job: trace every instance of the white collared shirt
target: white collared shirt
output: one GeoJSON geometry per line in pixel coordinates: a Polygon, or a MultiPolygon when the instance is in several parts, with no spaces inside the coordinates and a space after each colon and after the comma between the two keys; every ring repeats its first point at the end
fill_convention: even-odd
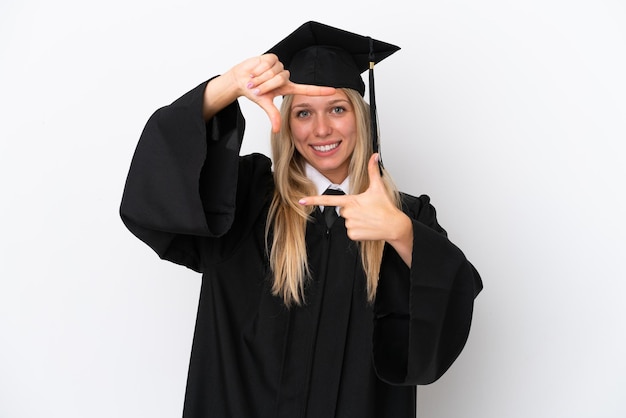
{"type": "MultiPolygon", "coordinates": [[[[323,194],[325,190],[329,188],[334,189],[340,190],[349,195],[350,187],[350,181],[349,176],[340,184],[333,183],[322,174],[316,169],[308,163],[305,162],[305,173],[308,178],[314,183],[317,189],[318,195],[323,194]]],[[[339,213],[339,208],[336,208],[338,215],[339,213]]],[[[320,206],[320,208],[323,212],[323,206],[320,206]]]]}

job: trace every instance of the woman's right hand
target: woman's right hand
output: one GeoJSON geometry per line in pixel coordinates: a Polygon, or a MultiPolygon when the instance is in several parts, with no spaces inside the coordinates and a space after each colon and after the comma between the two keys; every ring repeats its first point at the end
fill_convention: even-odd
{"type": "Polygon", "coordinates": [[[273,132],[278,132],[280,128],[280,113],[274,102],[274,97],[291,94],[314,95],[331,95],[335,93],[335,89],[331,87],[325,87],[292,83],[289,79],[289,71],[285,69],[282,63],[275,54],[265,54],[260,56],[247,59],[233,67],[226,73],[210,81],[205,91],[204,102],[204,117],[208,119],[238,98],[243,96],[256,103],[264,110],[270,119],[273,132]]]}

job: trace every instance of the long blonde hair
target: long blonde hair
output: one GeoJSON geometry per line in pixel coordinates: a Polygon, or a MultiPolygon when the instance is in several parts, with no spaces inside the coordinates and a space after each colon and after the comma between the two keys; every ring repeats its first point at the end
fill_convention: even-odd
{"type": "MultiPolygon", "coordinates": [[[[271,141],[274,169],[275,190],[269,211],[266,232],[266,239],[273,278],[272,291],[274,295],[281,296],[287,306],[303,304],[305,283],[310,276],[305,239],[306,225],[314,208],[296,203],[303,197],[318,194],[315,185],[305,176],[305,161],[295,148],[289,123],[289,115],[293,97],[285,95],[281,107],[281,131],[272,134],[271,141]]],[[[369,124],[369,107],[357,91],[349,89],[342,89],[355,110],[357,139],[349,167],[351,193],[356,194],[364,192],[369,186],[367,164],[372,152],[372,147],[369,124]]],[[[375,298],[385,241],[358,241],[362,264],[367,280],[367,300],[372,303],[375,298]]],[[[388,194],[399,208],[401,196],[388,173],[383,168],[383,181],[388,194]]]]}

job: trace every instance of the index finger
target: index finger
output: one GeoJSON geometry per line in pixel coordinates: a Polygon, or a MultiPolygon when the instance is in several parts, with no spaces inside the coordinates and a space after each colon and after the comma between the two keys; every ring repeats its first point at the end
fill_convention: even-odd
{"type": "Polygon", "coordinates": [[[336,206],[341,207],[345,205],[348,201],[349,197],[348,195],[320,195],[318,196],[311,196],[305,197],[299,200],[298,203],[305,206],[312,206],[316,205],[321,206],[336,206]]]}
{"type": "Polygon", "coordinates": [[[289,83],[284,90],[284,94],[297,94],[311,96],[324,96],[331,95],[335,94],[336,90],[334,87],[312,85],[292,83],[289,83]]]}

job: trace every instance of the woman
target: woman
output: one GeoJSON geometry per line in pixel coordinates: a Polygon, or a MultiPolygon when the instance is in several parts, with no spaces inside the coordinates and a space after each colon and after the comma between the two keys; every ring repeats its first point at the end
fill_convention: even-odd
{"type": "MultiPolygon", "coordinates": [[[[461,352],[469,333],[474,299],[482,287],[480,277],[461,251],[448,240],[426,195],[415,197],[399,193],[380,164],[370,139],[368,106],[363,99],[361,49],[389,45],[314,22],[307,22],[265,55],[248,59],[156,112],[148,121],[133,158],[121,206],[121,216],[128,228],[156,251],[160,257],[204,273],[184,406],[184,417],[415,417],[415,385],[432,383],[446,371],[461,352]],[[261,154],[238,156],[245,122],[236,101],[243,96],[261,106],[271,119],[273,163],[261,154]],[[321,195],[329,186],[349,194],[342,196],[321,195]],[[338,206],[341,217],[328,225],[324,216],[336,214],[338,206]],[[275,96],[284,96],[280,111],[273,105],[275,96]]],[[[396,51],[396,47],[378,56],[378,61],[396,51]]]]}

